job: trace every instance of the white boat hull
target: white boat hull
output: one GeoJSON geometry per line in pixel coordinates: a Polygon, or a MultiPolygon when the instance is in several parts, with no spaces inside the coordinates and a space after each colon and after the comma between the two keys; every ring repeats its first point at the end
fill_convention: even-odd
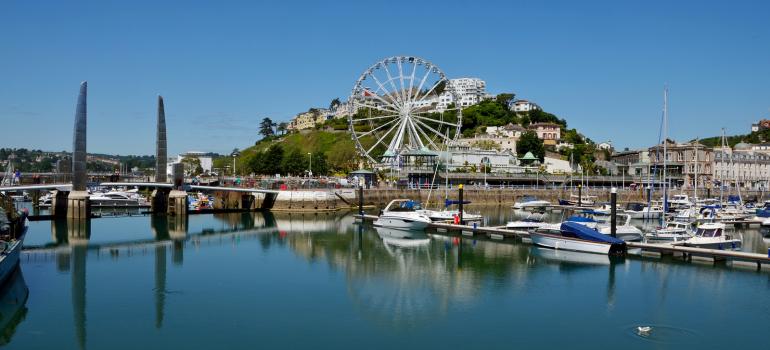
{"type": "Polygon", "coordinates": [[[629,215],[632,219],[656,219],[661,217],[662,213],[661,211],[625,211],[625,214],[629,215]]]}
{"type": "Polygon", "coordinates": [[[566,250],[600,254],[608,254],[612,244],[595,242],[558,236],[539,233],[532,231],[534,232],[530,232],[530,237],[533,243],[537,245],[554,249],[566,250]]]}
{"type": "Polygon", "coordinates": [[[430,221],[408,219],[401,217],[383,215],[374,222],[374,226],[381,227],[391,228],[405,230],[423,230],[429,225],[430,221]]]}

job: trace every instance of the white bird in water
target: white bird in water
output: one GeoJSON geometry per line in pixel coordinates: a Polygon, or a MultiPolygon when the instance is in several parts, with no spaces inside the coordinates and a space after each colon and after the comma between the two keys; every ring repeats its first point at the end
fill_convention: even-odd
{"type": "Polygon", "coordinates": [[[652,327],[650,326],[640,326],[638,327],[637,328],[637,333],[642,336],[647,336],[651,333],[652,329],[652,327]]]}

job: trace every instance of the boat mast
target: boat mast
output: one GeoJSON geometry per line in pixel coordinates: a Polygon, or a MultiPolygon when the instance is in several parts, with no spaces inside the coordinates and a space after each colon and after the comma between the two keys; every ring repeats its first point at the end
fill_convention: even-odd
{"type": "Polygon", "coordinates": [[[668,90],[667,85],[664,89],[663,119],[664,145],[663,170],[663,207],[664,215],[668,208],[667,197],[667,192],[668,188],[667,183],[667,151],[668,129],[668,113],[667,108],[668,90]]]}

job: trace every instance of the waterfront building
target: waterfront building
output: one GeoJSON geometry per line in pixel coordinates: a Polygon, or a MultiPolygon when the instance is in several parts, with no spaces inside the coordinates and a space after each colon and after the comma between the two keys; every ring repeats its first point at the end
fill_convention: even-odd
{"type": "Polygon", "coordinates": [[[327,109],[317,108],[310,108],[307,112],[303,112],[296,115],[290,122],[287,128],[288,130],[295,131],[307,129],[311,129],[318,125],[322,124],[331,117],[332,114],[327,109]]]}
{"type": "Polygon", "coordinates": [[[510,123],[504,126],[487,126],[485,130],[486,134],[493,136],[504,137],[510,137],[518,139],[522,133],[526,132],[526,129],[519,125],[510,123]]]}
{"type": "Polygon", "coordinates": [[[213,164],[213,159],[218,156],[216,153],[209,152],[189,151],[181,154],[179,154],[175,159],[171,157],[167,163],[167,175],[173,175],[173,168],[174,164],[182,163],[182,160],[186,158],[195,158],[199,160],[204,173],[211,173],[213,164]]]}
{"type": "Polygon", "coordinates": [[[449,171],[470,171],[474,166],[478,172],[483,172],[482,165],[485,165],[490,168],[490,172],[495,173],[519,173],[525,171],[519,165],[518,159],[514,153],[509,150],[484,150],[466,145],[461,143],[456,143],[449,146],[447,154],[448,162],[447,167],[449,171]]]}
{"type": "Polygon", "coordinates": [[[516,112],[528,112],[534,110],[543,110],[540,106],[533,102],[524,99],[520,99],[512,102],[509,106],[509,110],[516,112]]]}
{"type": "Polygon", "coordinates": [[[721,184],[729,188],[741,187],[740,188],[757,190],[762,189],[767,189],[770,178],[770,157],[767,153],[754,151],[751,144],[739,143],[733,149],[727,148],[718,148],[714,150],[713,159],[713,179],[717,184],[721,184]]]}
{"type": "Polygon", "coordinates": [[[555,146],[560,139],[560,125],[553,123],[534,123],[529,126],[529,129],[535,131],[538,137],[543,140],[545,145],[551,145],[555,146]]]}
{"type": "Polygon", "coordinates": [[[568,160],[564,160],[559,158],[549,157],[544,157],[543,164],[547,173],[556,174],[570,174],[577,170],[577,171],[581,171],[581,169],[578,165],[575,170],[568,160]]]}
{"type": "MultiPolygon", "coordinates": [[[[672,140],[666,140],[666,173],[668,178],[672,184],[689,188],[695,185],[697,173],[697,187],[703,188],[710,184],[713,172],[713,150],[706,146],[697,142],[678,143],[672,140]]],[[[649,148],[650,165],[657,175],[661,176],[664,162],[664,145],[660,144],[649,148]]]]}
{"type": "Polygon", "coordinates": [[[458,78],[448,80],[445,92],[441,93],[436,101],[431,101],[431,103],[436,102],[439,110],[446,109],[449,105],[453,103],[458,106],[462,107],[466,107],[477,104],[488,97],[486,90],[486,85],[485,81],[478,78],[458,78]],[[454,96],[446,90],[454,89],[454,96]],[[457,101],[454,100],[456,96],[457,101]]]}

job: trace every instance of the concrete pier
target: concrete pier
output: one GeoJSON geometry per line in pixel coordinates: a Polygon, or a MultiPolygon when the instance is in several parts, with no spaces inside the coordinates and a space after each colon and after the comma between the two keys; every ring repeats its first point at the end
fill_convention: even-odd
{"type": "Polygon", "coordinates": [[[183,164],[178,163],[173,165],[173,181],[174,185],[172,190],[169,192],[167,213],[171,215],[187,215],[187,193],[182,189],[184,174],[183,164]]]}

